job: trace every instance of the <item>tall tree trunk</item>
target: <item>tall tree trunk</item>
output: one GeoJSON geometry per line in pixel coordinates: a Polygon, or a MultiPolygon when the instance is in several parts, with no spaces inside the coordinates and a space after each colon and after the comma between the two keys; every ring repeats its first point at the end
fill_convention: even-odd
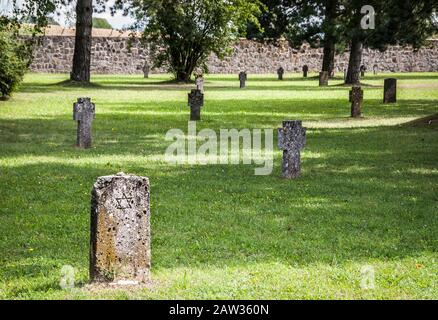
{"type": "Polygon", "coordinates": [[[78,0],[76,7],[76,28],[75,47],[73,61],[73,68],[71,74],[71,80],[82,82],[90,82],[91,49],[92,37],[92,19],[93,11],[92,0],[78,0]]]}
{"type": "Polygon", "coordinates": [[[335,48],[335,43],[333,38],[331,37],[327,37],[324,42],[323,60],[322,71],[327,71],[329,75],[329,77],[333,77],[334,69],[335,48]]]}
{"type": "Polygon", "coordinates": [[[324,27],[325,31],[324,42],[323,58],[322,71],[327,71],[330,77],[332,77],[334,72],[335,45],[336,41],[334,34],[334,29],[333,29],[336,24],[336,20],[337,0],[326,0],[325,14],[324,27]]]}
{"type": "Polygon", "coordinates": [[[360,84],[360,68],[362,57],[363,48],[363,44],[361,40],[355,37],[353,37],[351,45],[350,53],[349,62],[346,80],[345,79],[345,84],[360,84]]]}

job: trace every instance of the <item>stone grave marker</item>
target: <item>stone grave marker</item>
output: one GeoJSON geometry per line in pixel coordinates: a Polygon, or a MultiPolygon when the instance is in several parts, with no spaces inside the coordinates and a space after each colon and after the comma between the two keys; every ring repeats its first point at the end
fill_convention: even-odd
{"type": "Polygon", "coordinates": [[[247,73],[243,71],[239,73],[240,87],[241,88],[245,88],[246,84],[247,77],[247,73]]]}
{"type": "Polygon", "coordinates": [[[355,118],[361,116],[361,108],[363,100],[363,91],[360,86],[353,86],[351,91],[350,92],[351,112],[351,117],[355,118]]]}
{"type": "Polygon", "coordinates": [[[376,75],[377,75],[378,71],[378,67],[379,66],[375,65],[373,67],[373,74],[376,75]]]}
{"type": "Polygon", "coordinates": [[[151,259],[150,202],[150,187],[148,178],[120,173],[116,175],[99,177],[94,185],[92,190],[90,239],[91,244],[90,253],[90,278],[92,282],[107,282],[115,284],[137,284],[146,282],[150,276],[151,259]]]}
{"type": "Polygon", "coordinates": [[[303,73],[303,77],[306,78],[307,78],[308,74],[308,71],[309,69],[307,65],[304,65],[302,69],[303,73]]]}
{"type": "Polygon", "coordinates": [[[322,71],[321,73],[320,71],[319,78],[319,86],[327,86],[328,84],[329,73],[326,71],[322,71]]]}
{"type": "Polygon", "coordinates": [[[306,141],[306,129],[302,127],[302,121],[298,120],[292,121],[283,121],[283,127],[278,129],[278,145],[279,149],[283,150],[282,171],[282,175],[284,178],[291,179],[297,178],[300,176],[301,166],[301,162],[300,153],[304,148],[306,141]]]}
{"type": "Polygon", "coordinates": [[[202,94],[204,91],[204,79],[202,75],[197,75],[196,78],[195,82],[197,89],[197,90],[201,91],[202,94]]]}
{"type": "Polygon", "coordinates": [[[282,68],[281,66],[277,71],[278,76],[278,80],[283,80],[284,70],[283,66],[282,68]]]}
{"type": "Polygon", "coordinates": [[[73,108],[73,120],[77,121],[77,139],[76,146],[79,148],[90,148],[92,144],[92,123],[95,118],[95,105],[92,103],[90,98],[78,98],[77,103],[74,103],[73,108]]]}
{"type": "Polygon", "coordinates": [[[361,65],[360,67],[361,77],[364,77],[365,76],[365,72],[367,68],[366,67],[365,65],[361,65]]]}
{"type": "Polygon", "coordinates": [[[397,99],[396,97],[397,89],[397,79],[393,78],[389,78],[384,80],[384,103],[396,103],[397,99]]]}
{"type": "Polygon", "coordinates": [[[148,63],[146,62],[143,68],[144,78],[149,78],[150,67],[148,63]]]}
{"type": "Polygon", "coordinates": [[[188,104],[189,106],[191,111],[190,116],[190,120],[193,121],[197,121],[201,120],[200,111],[201,113],[201,108],[204,104],[204,95],[200,90],[194,89],[188,94],[188,104]]]}

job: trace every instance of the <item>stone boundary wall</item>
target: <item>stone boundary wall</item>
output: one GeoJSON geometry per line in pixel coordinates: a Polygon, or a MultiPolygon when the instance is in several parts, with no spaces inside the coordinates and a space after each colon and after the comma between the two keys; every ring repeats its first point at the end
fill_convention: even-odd
{"type": "MultiPolygon", "coordinates": [[[[251,40],[241,39],[234,44],[234,53],[222,61],[212,54],[208,63],[210,73],[231,73],[236,74],[243,70],[254,74],[273,73],[281,66],[288,72],[301,72],[301,68],[306,63],[309,67],[309,71],[320,71],[323,53],[322,48],[312,48],[306,44],[297,49],[291,48],[286,41],[281,41],[279,45],[275,45],[267,43],[262,44],[251,40]]],[[[138,39],[130,40],[129,33],[112,30],[94,30],[92,48],[92,73],[99,74],[141,74],[143,66],[148,57],[148,53],[138,39]]],[[[371,72],[374,65],[378,66],[379,71],[386,72],[438,72],[438,40],[429,40],[427,46],[415,52],[410,48],[403,48],[398,46],[390,47],[386,52],[380,52],[376,50],[365,49],[363,55],[363,62],[371,72]]],[[[74,48],[74,29],[51,28],[41,40],[41,45],[35,50],[34,59],[30,67],[31,72],[48,73],[67,73],[71,71],[74,48]]],[[[335,67],[338,72],[344,70],[348,64],[349,51],[335,57],[335,67]]],[[[166,70],[152,70],[152,73],[162,73],[166,70]]]]}

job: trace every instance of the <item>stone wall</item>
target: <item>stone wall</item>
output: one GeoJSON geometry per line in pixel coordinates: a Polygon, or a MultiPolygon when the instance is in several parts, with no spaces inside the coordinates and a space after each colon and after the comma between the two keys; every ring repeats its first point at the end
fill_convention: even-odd
{"type": "MultiPolygon", "coordinates": [[[[307,64],[310,71],[320,71],[322,62],[322,49],[315,49],[305,44],[298,49],[291,48],[285,40],[278,45],[264,44],[248,40],[242,39],[235,44],[233,54],[222,61],[212,55],[208,63],[210,73],[237,73],[244,70],[250,73],[275,73],[278,67],[282,66],[286,72],[301,72],[302,65],[307,64]]],[[[92,56],[92,72],[98,74],[141,74],[143,65],[148,57],[147,52],[137,39],[130,42],[129,34],[108,30],[107,32],[97,31],[93,33],[92,56]]],[[[408,72],[412,71],[425,72],[438,72],[438,40],[429,40],[427,47],[415,52],[410,48],[390,47],[386,52],[364,49],[363,62],[370,71],[374,65],[378,65],[381,72],[408,72]]],[[[71,69],[74,46],[74,32],[70,28],[68,32],[53,32],[49,33],[41,39],[41,44],[35,51],[34,60],[30,68],[32,72],[51,73],[69,73],[71,69]]],[[[341,55],[336,56],[335,66],[337,71],[341,71],[348,66],[348,52],[346,52],[341,55]]],[[[161,73],[165,70],[152,70],[152,73],[161,73]]]]}

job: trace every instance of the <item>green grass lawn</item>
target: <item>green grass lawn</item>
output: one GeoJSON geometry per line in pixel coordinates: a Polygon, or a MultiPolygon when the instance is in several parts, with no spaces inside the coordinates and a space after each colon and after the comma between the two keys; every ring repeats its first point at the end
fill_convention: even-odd
{"type": "Polygon", "coordinates": [[[365,77],[363,118],[355,121],[349,118],[348,88],[341,86],[342,80],[331,81],[328,88],[319,88],[317,79],[285,74],[285,81],[276,81],[276,75],[249,75],[246,89],[240,90],[237,75],[211,75],[206,78],[205,106],[197,129],[244,128],[278,128],[282,120],[302,119],[308,130],[306,147],[302,155],[302,178],[292,181],[281,180],[281,152],[275,148],[273,174],[269,176],[254,176],[254,165],[170,165],[164,161],[164,153],[169,143],[164,140],[168,129],[178,128],[186,132],[189,113],[187,94],[192,85],[180,86],[166,82],[169,77],[153,75],[149,80],[138,76],[93,76],[93,87],[82,88],[61,84],[67,75],[27,75],[21,89],[8,101],[0,101],[0,299],[85,299],[89,298],[150,299],[438,299],[438,129],[436,125],[412,126],[402,124],[438,112],[438,73],[413,73],[371,76],[365,77]],[[96,177],[121,171],[149,177],[151,182],[152,242],[152,283],[148,288],[124,290],[89,288],[88,283],[90,192],[96,177]],[[94,147],[85,151],[75,149],[76,124],[72,119],[72,105],[79,96],[90,96],[96,104],[97,114],[93,125],[94,147]],[[382,105],[383,79],[389,76],[399,78],[398,104],[382,105]],[[60,270],[63,265],[72,265],[77,271],[77,289],[68,291],[59,288],[60,270]],[[375,268],[375,289],[361,289],[361,268],[367,264],[375,268]]]}

